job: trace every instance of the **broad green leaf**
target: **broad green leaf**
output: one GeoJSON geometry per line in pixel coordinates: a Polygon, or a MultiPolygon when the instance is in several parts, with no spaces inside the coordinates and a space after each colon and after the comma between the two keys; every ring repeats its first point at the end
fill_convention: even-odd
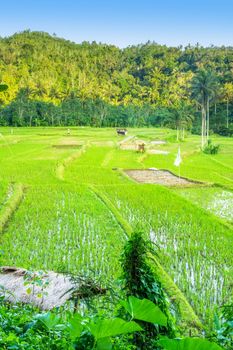
{"type": "Polygon", "coordinates": [[[95,323],[92,323],[88,325],[88,327],[90,331],[97,340],[103,338],[110,337],[122,334],[135,332],[137,331],[141,331],[142,329],[136,322],[130,321],[132,322],[127,322],[119,318],[114,318],[116,319],[103,320],[99,320],[95,323]]]}
{"type": "Polygon", "coordinates": [[[158,344],[162,346],[164,350],[223,350],[222,348],[215,343],[209,342],[209,341],[205,339],[195,338],[173,339],[165,339],[165,338],[159,340],[158,344]]]}
{"type": "Polygon", "coordinates": [[[31,288],[27,288],[26,291],[26,292],[29,296],[31,293],[31,288]]]}
{"type": "Polygon", "coordinates": [[[109,337],[107,338],[102,338],[97,341],[97,350],[111,350],[112,348],[112,344],[110,339],[109,337]]]}
{"type": "Polygon", "coordinates": [[[133,319],[140,320],[156,324],[163,326],[167,326],[167,318],[157,305],[156,307],[154,303],[147,299],[139,299],[135,297],[131,296],[130,296],[127,301],[123,301],[122,304],[124,307],[130,314],[133,319]]]}
{"type": "Polygon", "coordinates": [[[68,329],[70,336],[71,339],[74,340],[80,337],[81,333],[83,329],[83,325],[81,323],[82,319],[81,315],[77,314],[69,321],[68,329]]]}
{"type": "Polygon", "coordinates": [[[50,312],[48,312],[48,313],[40,315],[38,318],[38,319],[46,328],[50,330],[53,329],[59,324],[60,320],[60,319],[57,315],[50,312]]]}

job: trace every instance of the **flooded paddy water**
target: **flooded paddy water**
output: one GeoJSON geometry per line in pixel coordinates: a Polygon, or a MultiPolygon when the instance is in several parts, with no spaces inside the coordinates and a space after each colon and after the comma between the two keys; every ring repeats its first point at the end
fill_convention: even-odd
{"type": "Polygon", "coordinates": [[[189,188],[181,189],[177,190],[177,193],[183,196],[209,212],[210,212],[218,217],[227,221],[233,224],[233,192],[229,190],[224,189],[217,187],[200,187],[198,188],[189,188]]]}

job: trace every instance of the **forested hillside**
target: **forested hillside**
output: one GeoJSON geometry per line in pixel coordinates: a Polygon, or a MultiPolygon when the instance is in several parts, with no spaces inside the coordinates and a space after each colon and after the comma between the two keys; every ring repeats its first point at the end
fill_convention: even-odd
{"type": "Polygon", "coordinates": [[[122,49],[109,45],[85,42],[78,44],[41,32],[34,32],[26,31],[7,38],[0,38],[0,82],[8,85],[9,89],[0,96],[1,113],[0,124],[18,126],[55,125],[131,126],[167,125],[174,128],[180,127],[192,129],[195,133],[200,131],[200,106],[192,95],[191,82],[193,78],[201,69],[209,70],[218,79],[218,85],[210,99],[210,129],[217,131],[231,128],[233,109],[233,47],[214,47],[204,48],[197,45],[193,47],[169,47],[150,42],[136,46],[132,46],[122,49]]]}

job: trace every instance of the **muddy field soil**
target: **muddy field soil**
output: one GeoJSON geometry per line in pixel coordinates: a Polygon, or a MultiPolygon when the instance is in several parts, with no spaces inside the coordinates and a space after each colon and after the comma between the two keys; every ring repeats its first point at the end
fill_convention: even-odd
{"type": "Polygon", "coordinates": [[[140,183],[157,184],[168,186],[179,186],[186,187],[191,186],[200,185],[200,183],[180,177],[180,178],[177,176],[166,170],[159,170],[148,169],[144,170],[125,170],[125,173],[130,177],[136,181],[140,183]]]}

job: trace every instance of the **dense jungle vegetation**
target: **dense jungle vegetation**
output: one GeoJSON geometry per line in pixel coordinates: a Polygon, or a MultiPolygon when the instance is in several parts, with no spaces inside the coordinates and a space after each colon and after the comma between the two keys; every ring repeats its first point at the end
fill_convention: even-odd
{"type": "Polygon", "coordinates": [[[25,126],[71,125],[110,126],[167,126],[179,129],[190,129],[194,132],[200,132],[201,124],[200,112],[201,108],[195,91],[192,87],[192,81],[199,72],[204,69],[216,78],[215,88],[209,91],[210,130],[226,135],[232,134],[231,127],[233,111],[233,47],[211,47],[205,48],[200,46],[174,47],[162,46],[152,42],[120,49],[116,46],[93,42],[85,42],[78,44],[41,32],[32,32],[28,30],[0,40],[0,82],[8,85],[9,89],[1,94],[0,101],[1,108],[0,125],[25,126]]]}

